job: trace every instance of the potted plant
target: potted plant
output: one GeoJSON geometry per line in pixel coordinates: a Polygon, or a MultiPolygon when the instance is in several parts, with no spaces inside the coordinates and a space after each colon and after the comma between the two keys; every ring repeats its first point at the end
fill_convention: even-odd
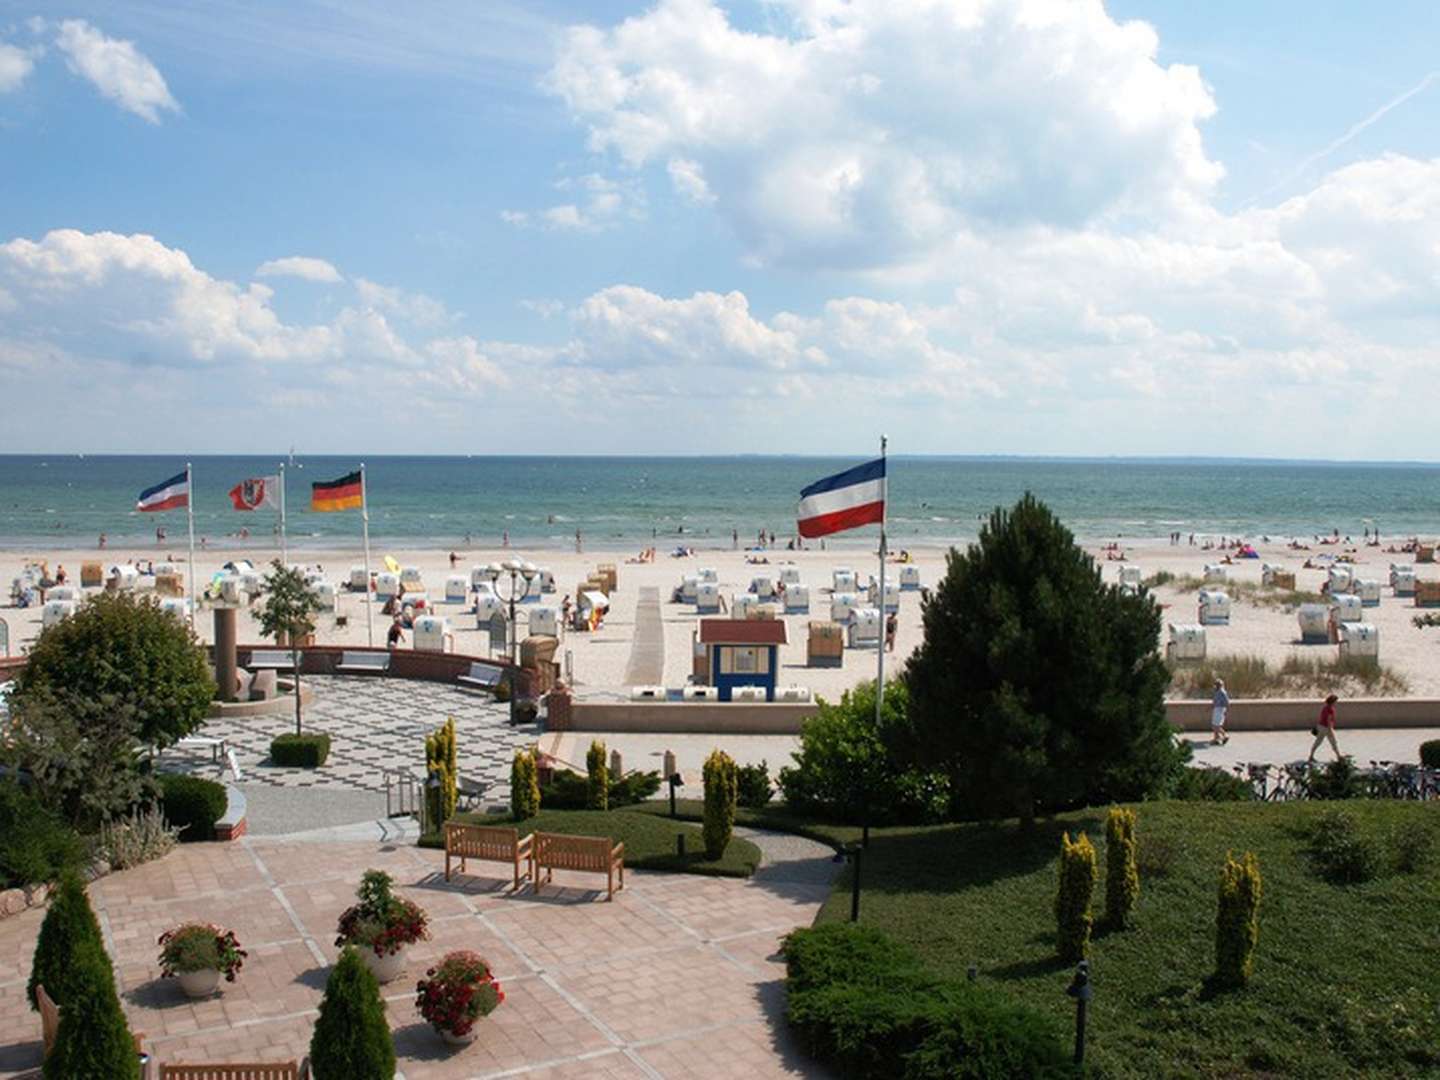
{"type": "Polygon", "coordinates": [[[214,993],[223,974],[226,981],[234,982],[247,954],[240,946],[234,931],[210,923],[187,923],[167,931],[158,939],[162,977],[176,977],[187,997],[200,998],[214,993]]]}
{"type": "Polygon", "coordinates": [[[403,951],[406,946],[429,937],[426,914],[416,903],[392,894],[392,878],[384,872],[372,869],[365,872],[357,892],[358,903],[347,909],[339,918],[336,946],[355,945],[378,981],[385,984],[396,978],[404,968],[403,951]]]}
{"type": "Polygon", "coordinates": [[[483,958],[473,951],[455,951],[445,955],[438,965],[427,970],[426,977],[417,984],[417,1008],[425,1020],[429,1022],[446,1042],[452,1045],[467,1045],[477,1037],[476,1022],[494,1011],[505,999],[505,995],[483,958]]]}

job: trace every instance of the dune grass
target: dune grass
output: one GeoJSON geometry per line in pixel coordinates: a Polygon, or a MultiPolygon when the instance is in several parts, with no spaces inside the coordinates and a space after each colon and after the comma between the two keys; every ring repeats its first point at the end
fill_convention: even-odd
{"type": "Polygon", "coordinates": [[[1295,612],[1302,604],[1326,602],[1327,598],[1318,592],[1296,589],[1284,589],[1251,581],[1230,580],[1222,583],[1207,583],[1200,577],[1193,575],[1176,575],[1166,571],[1161,571],[1142,582],[1146,587],[1152,589],[1165,584],[1178,592],[1191,593],[1206,589],[1216,589],[1226,592],[1233,601],[1244,601],[1257,606],[1295,612]]]}
{"type": "Polygon", "coordinates": [[[1172,668],[1171,693],[1182,698],[1209,699],[1215,678],[1223,679],[1231,698],[1314,697],[1333,692],[1348,696],[1364,693],[1368,696],[1400,696],[1409,692],[1409,683],[1403,674],[1387,666],[1360,658],[1305,657],[1293,654],[1277,667],[1256,654],[1216,656],[1196,665],[1177,665],[1172,668]]]}
{"type": "MultiPolygon", "coordinates": [[[[1387,871],[1365,885],[1336,886],[1318,876],[1307,854],[1310,827],[1326,804],[1149,803],[1136,806],[1142,883],[1133,930],[1098,929],[1089,951],[1095,995],[1089,1012],[1089,1059],[1105,1077],[1396,1077],[1434,1075],[1440,1067],[1440,979],[1436,979],[1438,859],[1414,874],[1387,871]],[[1246,991],[1219,991],[1212,986],[1218,874],[1227,852],[1255,851],[1265,880],[1254,980],[1246,991]]],[[[936,971],[955,977],[976,963],[981,977],[1071,1026],[1075,1005],[1064,993],[1073,969],[1055,959],[1054,897],[1060,832],[1085,831],[1101,848],[1097,909],[1104,897],[1104,810],[1093,809],[1061,815],[1026,831],[1014,824],[877,829],[863,858],[861,919],[916,947],[936,971]]],[[[1363,835],[1381,844],[1397,826],[1420,827],[1440,842],[1440,819],[1424,803],[1346,802],[1363,835]]],[[[848,919],[851,887],[847,868],[822,912],[821,919],[848,919]]]]}

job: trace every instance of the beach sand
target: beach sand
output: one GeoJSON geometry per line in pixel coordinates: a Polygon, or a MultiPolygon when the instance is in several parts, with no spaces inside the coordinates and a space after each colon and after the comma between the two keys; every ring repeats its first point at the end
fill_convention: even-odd
{"type": "MultiPolygon", "coordinates": [[[[558,591],[544,601],[557,606],[600,562],[618,565],[619,584],[603,627],[597,633],[565,633],[557,659],[570,652],[577,693],[582,697],[617,699],[627,696],[626,673],[631,655],[640,591],[650,586],[659,590],[663,626],[665,686],[684,686],[691,671],[692,639],[698,625],[693,606],[668,602],[681,577],[703,566],[717,569],[722,597],[745,592],[753,576],[778,573],[778,564],[793,560],[811,593],[811,615],[787,616],[789,644],[781,650],[780,685],[799,684],[832,700],[860,680],[875,677],[875,649],[845,649],[843,668],[806,668],[807,622],[828,619],[831,569],[842,565],[857,571],[862,582],[877,570],[874,554],[856,550],[787,552],[782,549],[760,553],[703,549],[692,557],[674,558],[661,551],[653,564],[633,564],[620,554],[482,549],[464,551],[455,572],[468,575],[471,565],[512,557],[526,558],[553,571],[558,591]],[[768,558],[769,566],[749,565],[747,557],[768,558]]],[[[1417,611],[1411,598],[1395,598],[1386,584],[1380,607],[1365,610],[1365,619],[1379,627],[1381,661],[1407,678],[1412,696],[1440,696],[1440,629],[1417,630],[1410,622],[1417,611]]],[[[1209,655],[1254,654],[1279,665],[1291,653],[1334,658],[1335,646],[1299,646],[1295,614],[1237,599],[1229,626],[1208,627],[1209,655]]],[[[184,562],[185,552],[172,544],[169,550],[47,550],[0,552],[0,585],[8,601],[9,584],[27,561],[44,559],[53,571],[59,563],[78,582],[81,561],[103,561],[106,566],[138,558],[184,562]]],[[[1119,565],[1138,565],[1147,576],[1160,570],[1198,577],[1205,562],[1219,561],[1219,552],[1160,544],[1126,546],[1126,564],[1106,562],[1098,545],[1087,549],[1099,559],[1107,581],[1118,580],[1119,565]]],[[[1232,580],[1259,584],[1262,561],[1296,570],[1298,589],[1318,592],[1327,572],[1300,568],[1306,558],[1340,552],[1337,546],[1296,553],[1278,544],[1258,547],[1262,559],[1238,560],[1229,569],[1232,580]]],[[[366,601],[361,595],[341,591],[338,612],[349,620],[342,629],[330,613],[320,615],[317,639],[321,644],[367,644],[366,601]]],[[[383,554],[422,571],[430,598],[443,598],[445,579],[452,572],[446,551],[376,548],[372,552],[372,570],[379,568],[383,554]]],[[[922,639],[919,592],[902,592],[897,649],[887,657],[887,668],[894,672],[922,639]]],[[[488,656],[489,638],[459,606],[440,603],[438,610],[450,619],[455,651],[488,656]]],[[[329,579],[343,586],[360,555],[358,551],[291,551],[291,561],[323,567],[329,579]]],[[[40,610],[4,607],[0,615],[9,625],[11,653],[17,653],[40,632],[40,610]]],[[[1196,595],[1166,586],[1155,590],[1167,622],[1196,622],[1196,595]]],[[[933,586],[945,571],[944,549],[910,549],[924,586],[933,586]]],[[[1355,556],[1362,575],[1388,581],[1388,562],[1411,559],[1361,547],[1355,556]]],[[[237,552],[197,552],[197,581],[202,585],[237,552]]],[[[238,636],[243,644],[261,642],[254,617],[242,611],[238,636]]],[[[389,620],[374,606],[374,643],[383,646],[389,620]]],[[[212,617],[202,610],[195,623],[202,639],[213,635],[212,617]]],[[[1440,580],[1440,565],[1416,566],[1420,579],[1440,580]]],[[[889,580],[898,581],[898,565],[890,565],[889,580]]],[[[265,552],[244,554],[259,563],[265,552]]]]}

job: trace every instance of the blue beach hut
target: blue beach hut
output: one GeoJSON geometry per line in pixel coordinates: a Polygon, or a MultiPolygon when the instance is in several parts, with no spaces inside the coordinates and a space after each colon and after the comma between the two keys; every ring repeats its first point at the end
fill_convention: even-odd
{"type": "Polygon", "coordinates": [[[734,688],[744,686],[759,686],[765,688],[766,701],[774,701],[779,664],[778,649],[788,641],[786,624],[783,620],[765,619],[701,619],[700,624],[700,640],[707,657],[711,684],[716,687],[721,701],[731,701],[734,688]]]}

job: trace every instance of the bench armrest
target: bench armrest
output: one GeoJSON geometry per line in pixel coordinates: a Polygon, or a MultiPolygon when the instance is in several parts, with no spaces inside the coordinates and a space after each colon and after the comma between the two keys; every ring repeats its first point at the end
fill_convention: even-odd
{"type": "Polygon", "coordinates": [[[611,851],[612,858],[619,858],[623,859],[624,853],[624,842],[618,842],[611,851]]]}
{"type": "Polygon", "coordinates": [[[533,853],[534,845],[534,833],[530,833],[517,841],[516,850],[517,857],[523,856],[528,857],[533,853]]]}

